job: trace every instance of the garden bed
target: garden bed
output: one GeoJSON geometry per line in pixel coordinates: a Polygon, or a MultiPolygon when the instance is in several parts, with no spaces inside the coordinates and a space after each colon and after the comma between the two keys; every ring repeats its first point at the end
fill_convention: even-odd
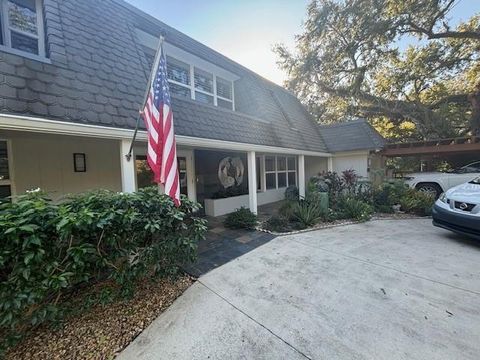
{"type": "MultiPolygon", "coordinates": [[[[37,328],[31,332],[18,344],[7,352],[6,359],[111,359],[140,334],[149,324],[172,304],[174,300],[184,292],[194,281],[190,276],[182,276],[173,280],[161,279],[153,281],[145,280],[139,282],[132,298],[128,300],[119,300],[103,305],[97,304],[75,315],[68,316],[61,325],[56,327],[44,325],[37,328]]],[[[111,284],[104,284],[97,286],[95,290],[90,289],[75,295],[72,305],[85,306],[93,291],[100,292],[101,288],[111,284]]]]}
{"type": "MultiPolygon", "coordinates": [[[[265,227],[265,222],[260,223],[256,230],[278,236],[298,234],[312,231],[331,228],[341,226],[356,224],[364,222],[365,221],[357,221],[349,219],[344,219],[342,220],[336,220],[328,222],[320,222],[311,227],[304,229],[292,229],[288,231],[272,231],[265,227]]],[[[400,212],[398,213],[375,213],[370,220],[394,220],[417,219],[423,219],[427,217],[421,216],[400,212]]]]}

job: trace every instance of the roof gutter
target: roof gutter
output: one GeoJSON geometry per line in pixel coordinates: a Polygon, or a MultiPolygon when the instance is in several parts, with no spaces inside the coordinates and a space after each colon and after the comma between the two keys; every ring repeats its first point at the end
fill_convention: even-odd
{"type": "MultiPolygon", "coordinates": [[[[0,129],[7,130],[21,131],[76,136],[81,136],[108,139],[131,139],[135,130],[95,125],[75,123],[20,115],[0,114],[0,129]]],[[[212,149],[216,149],[240,151],[253,151],[269,153],[275,153],[327,157],[331,157],[332,154],[325,152],[317,152],[305,150],[244,143],[232,142],[228,141],[179,135],[175,135],[176,141],[178,145],[212,149]]],[[[147,142],[147,135],[146,131],[138,131],[136,139],[141,142],[147,142]]]]}

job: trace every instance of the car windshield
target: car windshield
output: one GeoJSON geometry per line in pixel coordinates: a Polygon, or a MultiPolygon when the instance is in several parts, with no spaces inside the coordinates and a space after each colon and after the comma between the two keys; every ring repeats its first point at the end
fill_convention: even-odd
{"type": "Polygon", "coordinates": [[[475,184],[479,184],[480,186],[480,176],[476,178],[471,181],[470,182],[470,183],[475,184]]]}

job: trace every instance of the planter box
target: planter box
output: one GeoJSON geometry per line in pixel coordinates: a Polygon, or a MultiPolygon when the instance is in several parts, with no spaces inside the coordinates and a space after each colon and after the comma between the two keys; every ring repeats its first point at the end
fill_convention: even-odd
{"type": "Polygon", "coordinates": [[[205,214],[209,216],[215,216],[213,217],[224,215],[230,213],[243,206],[244,207],[249,208],[249,195],[248,194],[226,198],[214,199],[205,199],[205,214]]]}

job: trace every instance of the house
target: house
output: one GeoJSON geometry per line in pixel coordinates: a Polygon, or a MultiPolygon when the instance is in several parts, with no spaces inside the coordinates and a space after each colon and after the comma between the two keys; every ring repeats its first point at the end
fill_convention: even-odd
{"type": "Polygon", "coordinates": [[[151,183],[151,174],[146,164],[146,134],[143,122],[133,147],[133,158],[128,161],[127,156],[160,34],[165,33],[165,48],[175,126],[182,193],[204,204],[209,215],[221,215],[244,205],[256,212],[257,206],[282,199],[287,186],[296,185],[303,196],[308,176],[325,170],[340,169],[344,166],[357,165],[356,150],[368,151],[373,148],[345,147],[338,150],[335,146],[362,137],[368,140],[370,135],[353,126],[347,140],[343,131],[335,132],[335,127],[319,127],[293,94],[121,0],[0,0],[1,9],[0,66],[0,197],[19,194],[38,186],[59,200],[63,195],[99,188],[130,192],[151,183]]]}

